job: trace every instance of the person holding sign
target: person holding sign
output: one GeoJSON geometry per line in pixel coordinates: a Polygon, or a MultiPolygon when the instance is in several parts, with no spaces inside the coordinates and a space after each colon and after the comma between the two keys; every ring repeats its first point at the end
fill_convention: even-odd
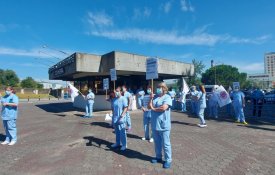
{"type": "MultiPolygon", "coordinates": [[[[122,88],[123,92],[123,96],[126,98],[128,106],[129,108],[132,104],[132,96],[127,90],[127,89],[126,85],[123,85],[122,88]]],[[[127,109],[126,116],[126,120],[128,131],[129,132],[131,132],[132,127],[131,123],[131,119],[130,114],[128,108],[127,109]]]]}
{"type": "Polygon", "coordinates": [[[11,146],[15,144],[17,141],[17,129],[16,125],[18,106],[19,100],[15,93],[14,89],[11,87],[7,87],[5,90],[6,95],[2,97],[1,101],[2,107],[2,112],[1,114],[5,131],[6,133],[6,137],[5,141],[0,144],[5,145],[7,144],[11,146]]]}
{"type": "Polygon", "coordinates": [[[198,107],[197,105],[197,116],[198,116],[200,120],[200,124],[197,125],[202,128],[207,127],[204,117],[204,111],[206,107],[206,93],[205,89],[203,85],[200,85],[199,88],[200,92],[199,90],[196,96],[197,100],[198,107]]]}
{"type": "Polygon", "coordinates": [[[239,90],[239,86],[234,86],[233,84],[233,93],[231,95],[232,99],[233,97],[233,102],[232,102],[236,118],[236,123],[240,123],[241,122],[246,125],[248,124],[245,120],[244,112],[243,109],[245,106],[245,97],[244,93],[239,90]]]}
{"type": "Polygon", "coordinates": [[[150,86],[149,85],[147,89],[147,93],[144,97],[142,102],[142,107],[141,107],[144,113],[143,114],[143,122],[144,132],[145,136],[141,139],[144,140],[149,140],[149,142],[153,142],[154,141],[151,135],[151,139],[150,137],[150,133],[149,135],[150,131],[149,131],[151,120],[151,111],[152,110],[148,109],[148,104],[150,100],[150,95],[152,94],[152,90],[150,86]]]}
{"type": "Polygon", "coordinates": [[[114,148],[119,147],[122,143],[122,146],[120,150],[122,151],[126,150],[127,146],[126,127],[126,114],[128,109],[128,105],[127,100],[123,95],[122,97],[121,88],[119,87],[117,87],[115,91],[115,98],[113,102],[113,121],[115,128],[116,139],[116,143],[112,144],[111,147],[114,148]]]}
{"type": "Polygon", "coordinates": [[[93,114],[93,108],[95,95],[92,91],[92,89],[89,89],[88,92],[89,92],[86,97],[87,102],[86,105],[86,112],[85,116],[82,117],[84,118],[92,118],[93,114]]]}
{"type": "Polygon", "coordinates": [[[156,96],[152,92],[150,101],[147,108],[151,109],[151,124],[153,137],[154,141],[156,158],[151,161],[153,163],[158,163],[156,162],[162,163],[162,149],[164,149],[164,158],[165,160],[163,164],[163,168],[169,168],[171,167],[172,157],[172,153],[170,140],[171,122],[170,116],[171,114],[172,99],[171,99],[170,95],[166,94],[168,93],[168,89],[165,83],[163,82],[159,84],[158,85],[156,92],[156,96]]]}

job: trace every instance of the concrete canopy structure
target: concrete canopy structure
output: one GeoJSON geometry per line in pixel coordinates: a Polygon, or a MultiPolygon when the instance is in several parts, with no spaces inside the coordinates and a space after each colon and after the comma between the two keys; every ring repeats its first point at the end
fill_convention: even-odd
{"type": "MultiPolygon", "coordinates": [[[[61,61],[55,65],[49,68],[49,78],[52,80],[57,80],[74,81],[83,80],[89,77],[101,77],[105,78],[110,76],[110,69],[115,68],[117,71],[117,77],[124,76],[142,76],[145,80],[146,70],[146,59],[149,57],[139,55],[122,52],[112,51],[112,52],[105,54],[101,56],[99,55],[80,53],[75,53],[61,61]]],[[[168,79],[172,79],[184,77],[188,76],[193,75],[194,71],[194,65],[186,63],[178,62],[160,58],[159,61],[159,80],[168,79]]]]}

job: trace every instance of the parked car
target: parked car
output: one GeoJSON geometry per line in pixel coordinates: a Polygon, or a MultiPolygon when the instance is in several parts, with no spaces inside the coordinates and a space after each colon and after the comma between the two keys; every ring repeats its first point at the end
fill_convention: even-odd
{"type": "Polygon", "coordinates": [[[267,103],[275,103],[275,90],[269,92],[267,92],[264,97],[266,99],[264,101],[267,103]]]}

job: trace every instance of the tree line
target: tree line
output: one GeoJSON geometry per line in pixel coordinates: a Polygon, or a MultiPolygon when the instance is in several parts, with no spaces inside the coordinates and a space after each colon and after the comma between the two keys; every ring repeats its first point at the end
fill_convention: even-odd
{"type": "Polygon", "coordinates": [[[43,87],[43,85],[35,81],[32,77],[28,77],[24,79],[21,82],[20,80],[15,72],[12,70],[7,69],[7,70],[0,69],[0,86],[9,86],[25,88],[31,88],[42,89],[43,87]]]}

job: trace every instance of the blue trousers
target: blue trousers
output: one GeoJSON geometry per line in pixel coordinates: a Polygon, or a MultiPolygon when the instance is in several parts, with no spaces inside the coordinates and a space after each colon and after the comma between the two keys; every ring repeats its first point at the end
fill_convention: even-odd
{"type": "Polygon", "coordinates": [[[150,130],[149,132],[150,128],[151,115],[151,111],[145,111],[143,115],[143,124],[145,137],[148,141],[150,138],[150,130]]]}
{"type": "Polygon", "coordinates": [[[235,113],[236,120],[240,121],[241,122],[245,122],[245,118],[243,108],[241,105],[233,105],[235,113]]]}
{"type": "Polygon", "coordinates": [[[186,112],[187,111],[186,108],[186,103],[184,102],[179,103],[181,104],[181,110],[182,112],[186,112]]]}
{"type": "Polygon", "coordinates": [[[125,118],[126,116],[126,123],[129,129],[130,127],[131,129],[131,119],[129,111],[127,111],[126,114],[125,118]]]}
{"type": "Polygon", "coordinates": [[[226,110],[228,115],[232,115],[231,110],[231,103],[230,103],[226,105],[226,110]]]}
{"type": "Polygon", "coordinates": [[[164,151],[164,160],[167,162],[172,162],[172,153],[170,139],[170,130],[164,131],[160,131],[154,130],[152,131],[154,142],[156,158],[158,159],[162,159],[162,148],[164,151]]]}
{"type": "Polygon", "coordinates": [[[91,117],[92,117],[93,113],[93,104],[95,103],[87,103],[86,106],[86,116],[91,117]]]}
{"type": "Polygon", "coordinates": [[[214,117],[218,117],[218,106],[214,105],[213,106],[209,106],[209,116],[214,117]]]}
{"type": "Polygon", "coordinates": [[[205,108],[198,108],[197,113],[198,118],[199,117],[201,123],[199,124],[205,124],[204,113],[205,108]]]}
{"type": "Polygon", "coordinates": [[[140,109],[142,105],[143,99],[142,97],[138,97],[138,109],[140,109]]]}
{"type": "Polygon", "coordinates": [[[195,101],[191,101],[191,105],[192,113],[195,114],[197,113],[197,103],[195,101]]]}
{"type": "Polygon", "coordinates": [[[5,142],[6,141],[8,142],[15,141],[16,143],[17,139],[17,134],[16,119],[12,119],[14,120],[3,120],[3,125],[5,130],[6,136],[5,142]]]}
{"type": "MultiPolygon", "coordinates": [[[[127,148],[127,140],[125,127],[124,127],[120,127],[123,125],[117,123],[115,125],[116,143],[118,145],[126,146],[127,148]]],[[[125,123],[124,125],[125,126],[125,123]]]]}

